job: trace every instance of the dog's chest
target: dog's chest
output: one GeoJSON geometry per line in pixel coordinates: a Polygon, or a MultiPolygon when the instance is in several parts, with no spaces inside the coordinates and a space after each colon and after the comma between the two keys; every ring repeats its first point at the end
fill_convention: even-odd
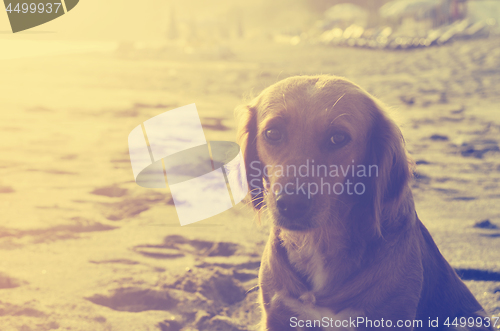
{"type": "MultiPolygon", "coordinates": [[[[315,294],[324,289],[328,281],[328,275],[325,266],[324,258],[319,254],[317,250],[305,248],[300,250],[288,250],[288,257],[291,264],[296,271],[306,277],[311,287],[311,291],[302,294],[297,300],[289,297],[283,302],[296,313],[298,318],[305,320],[319,320],[335,318],[335,314],[327,308],[323,307],[319,307],[315,305],[315,294]]],[[[326,331],[330,328],[324,328],[326,331]]]]}
{"type": "Polygon", "coordinates": [[[288,257],[291,264],[297,272],[305,276],[311,286],[311,290],[314,292],[318,292],[324,289],[328,282],[328,273],[325,266],[325,262],[323,256],[313,249],[308,248],[301,250],[288,250],[288,257]]]}
{"type": "MultiPolygon", "coordinates": [[[[319,323],[320,330],[353,330],[350,324],[346,325],[347,320],[361,316],[359,312],[354,312],[350,310],[344,310],[336,313],[327,307],[316,305],[316,296],[324,294],[331,280],[324,256],[320,252],[319,248],[312,245],[308,247],[305,246],[300,249],[294,249],[287,246],[287,253],[288,259],[293,269],[307,279],[310,290],[301,294],[299,298],[295,298],[284,292],[277,292],[272,301],[276,300],[283,304],[289,309],[295,313],[294,317],[306,326],[308,321],[311,323],[319,323]],[[342,323],[336,326],[335,322],[342,323]]],[[[296,327],[296,330],[307,330],[307,328],[296,327]]],[[[300,322],[296,324],[300,325],[300,322]]]]}

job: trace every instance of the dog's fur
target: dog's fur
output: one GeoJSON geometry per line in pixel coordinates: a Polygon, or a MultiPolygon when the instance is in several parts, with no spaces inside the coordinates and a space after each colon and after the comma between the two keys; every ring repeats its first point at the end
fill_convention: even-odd
{"type": "MultiPolygon", "coordinates": [[[[414,167],[406,152],[400,130],[388,116],[379,102],[358,86],[342,78],[322,75],[292,77],[279,82],[266,89],[248,104],[236,109],[241,116],[238,140],[244,156],[253,208],[268,211],[273,223],[269,239],[263,255],[259,277],[262,312],[261,330],[297,330],[291,326],[291,317],[303,320],[318,320],[324,317],[335,320],[363,317],[373,320],[391,320],[394,326],[397,320],[423,320],[423,329],[437,330],[445,328],[442,323],[448,318],[485,316],[481,306],[440,253],[429,233],[417,216],[409,183],[414,167]],[[311,194],[309,207],[303,216],[293,222],[281,214],[277,204],[277,185],[320,184],[321,179],[331,185],[362,182],[366,190],[363,194],[348,194],[346,190],[341,194],[311,194]],[[377,165],[377,176],[357,176],[350,171],[334,176],[295,177],[282,171],[288,166],[297,167],[306,164],[308,160],[316,165],[337,166],[377,165]],[[329,145],[331,136],[340,133],[350,139],[339,147],[329,145]],[[278,142],[270,141],[265,137],[270,129],[276,129],[282,135],[278,142]],[[439,318],[440,328],[429,327],[428,322],[439,318]]],[[[489,328],[470,328],[484,331],[489,328]]]]}

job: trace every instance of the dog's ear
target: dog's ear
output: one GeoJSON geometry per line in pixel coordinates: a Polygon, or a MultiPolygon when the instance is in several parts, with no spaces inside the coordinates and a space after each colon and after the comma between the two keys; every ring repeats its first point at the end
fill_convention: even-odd
{"type": "Polygon", "coordinates": [[[247,105],[243,105],[236,108],[236,115],[239,121],[237,136],[237,142],[240,146],[245,163],[246,173],[250,196],[253,208],[259,210],[262,206],[264,197],[263,192],[264,189],[263,184],[261,163],[258,157],[256,145],[257,131],[257,110],[256,106],[247,105]]]}
{"type": "Polygon", "coordinates": [[[376,100],[370,100],[370,105],[372,108],[372,127],[368,137],[367,166],[372,167],[376,170],[371,173],[368,184],[366,201],[369,212],[373,217],[375,234],[381,236],[383,222],[387,219],[393,219],[397,214],[399,204],[403,195],[406,190],[413,171],[412,161],[407,154],[402,133],[396,124],[386,114],[381,105],[376,100]]]}

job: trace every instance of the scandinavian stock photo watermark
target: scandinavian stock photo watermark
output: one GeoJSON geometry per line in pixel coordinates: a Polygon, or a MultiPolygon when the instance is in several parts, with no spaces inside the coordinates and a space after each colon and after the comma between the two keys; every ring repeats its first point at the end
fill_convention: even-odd
{"type": "Polygon", "coordinates": [[[379,172],[378,165],[372,165],[356,164],[354,159],[350,164],[343,165],[331,164],[327,165],[323,164],[318,164],[313,160],[307,159],[305,163],[298,165],[293,164],[289,165],[264,165],[257,160],[250,163],[250,190],[258,194],[262,189],[259,185],[261,178],[266,178],[267,185],[266,190],[278,194],[283,192],[288,195],[293,194],[298,194],[307,195],[308,199],[317,194],[352,195],[363,195],[366,191],[366,178],[379,177],[379,172]],[[286,178],[286,184],[279,180],[279,178],[286,178]]]}
{"type": "Polygon", "coordinates": [[[30,29],[58,18],[71,10],[78,4],[79,0],[19,0],[3,0],[13,33],[15,33],[30,29]]]}
{"type": "Polygon", "coordinates": [[[465,328],[473,328],[490,327],[497,328],[499,324],[500,318],[496,316],[489,317],[485,316],[470,317],[440,318],[427,318],[427,320],[416,319],[414,320],[394,320],[381,318],[379,319],[372,319],[361,316],[342,319],[336,319],[326,316],[320,319],[301,319],[297,317],[291,317],[289,323],[290,327],[308,328],[336,328],[349,329],[361,328],[365,329],[390,328],[411,328],[415,329],[428,328],[444,328],[448,329],[465,328]]]}
{"type": "Polygon", "coordinates": [[[168,188],[170,192],[181,225],[191,224],[208,218],[221,213],[231,208],[244,199],[248,192],[244,162],[239,146],[235,142],[223,141],[207,141],[204,132],[197,109],[195,104],[189,104],[157,115],[136,126],[130,133],[128,138],[129,152],[133,174],[137,184],[146,188],[168,188]]]}

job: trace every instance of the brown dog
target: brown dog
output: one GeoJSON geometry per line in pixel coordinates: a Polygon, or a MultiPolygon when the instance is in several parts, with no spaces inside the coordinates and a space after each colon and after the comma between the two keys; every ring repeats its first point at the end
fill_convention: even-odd
{"type": "Polygon", "coordinates": [[[238,141],[243,151],[253,207],[260,210],[264,205],[273,223],[271,234],[263,255],[259,278],[262,312],[261,330],[400,329],[438,330],[465,327],[472,330],[487,330],[492,322],[485,315],[481,306],[440,253],[429,233],[417,217],[409,184],[412,174],[412,164],[406,153],[400,129],[387,116],[379,102],[358,86],[342,78],[331,76],[302,76],[285,79],[266,89],[249,104],[238,109],[242,117],[238,141]]]}

